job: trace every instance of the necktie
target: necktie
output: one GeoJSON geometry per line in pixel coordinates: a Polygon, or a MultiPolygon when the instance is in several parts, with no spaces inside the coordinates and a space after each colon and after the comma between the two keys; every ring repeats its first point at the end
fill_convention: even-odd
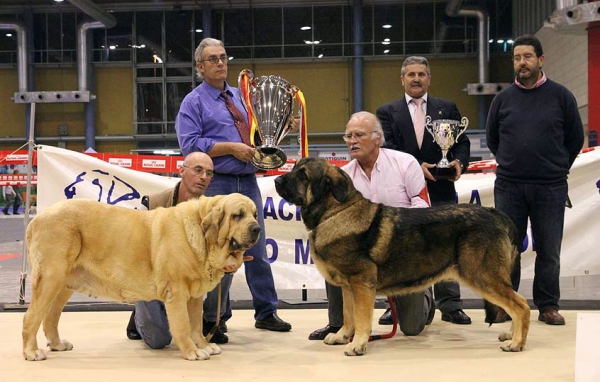
{"type": "Polygon", "coordinates": [[[239,133],[242,140],[246,145],[251,146],[250,139],[250,130],[248,124],[243,115],[238,108],[234,105],[232,101],[226,92],[222,92],[221,95],[224,99],[227,108],[233,117],[234,123],[239,133]]]}
{"type": "Polygon", "coordinates": [[[423,140],[424,133],[425,127],[425,113],[422,106],[423,106],[424,100],[421,98],[417,99],[413,99],[410,101],[416,105],[416,109],[414,115],[413,122],[415,133],[417,139],[418,147],[421,148],[423,140]]]}

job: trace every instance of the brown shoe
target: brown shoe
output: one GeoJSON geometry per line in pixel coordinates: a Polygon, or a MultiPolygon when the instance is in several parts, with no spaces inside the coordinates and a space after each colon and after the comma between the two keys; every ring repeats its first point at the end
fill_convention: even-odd
{"type": "Polygon", "coordinates": [[[502,323],[507,321],[511,321],[512,319],[503,308],[499,308],[496,316],[493,322],[494,323],[502,323]]]}
{"type": "Polygon", "coordinates": [[[563,316],[558,313],[558,310],[551,308],[547,308],[540,312],[538,319],[540,321],[542,321],[549,325],[565,325],[565,320],[563,316]]]}

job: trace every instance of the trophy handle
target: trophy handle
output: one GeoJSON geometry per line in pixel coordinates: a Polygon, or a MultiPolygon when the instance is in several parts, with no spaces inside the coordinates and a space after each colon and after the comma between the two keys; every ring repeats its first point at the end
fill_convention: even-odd
{"type": "Polygon", "coordinates": [[[256,89],[256,84],[254,80],[254,72],[248,69],[243,69],[238,76],[238,88],[242,96],[242,103],[244,106],[248,115],[248,125],[250,128],[250,142],[253,148],[260,142],[255,142],[255,137],[257,134],[261,143],[264,139],[256,118],[254,107],[254,101],[255,92],[252,90],[256,89]]]}
{"type": "Polygon", "coordinates": [[[458,140],[458,137],[464,133],[467,129],[469,122],[468,118],[466,117],[462,117],[460,125],[457,125],[461,128],[455,139],[458,140]]]}
{"type": "Polygon", "coordinates": [[[425,128],[435,140],[435,135],[433,129],[432,120],[431,116],[427,115],[425,121],[425,128]]]}

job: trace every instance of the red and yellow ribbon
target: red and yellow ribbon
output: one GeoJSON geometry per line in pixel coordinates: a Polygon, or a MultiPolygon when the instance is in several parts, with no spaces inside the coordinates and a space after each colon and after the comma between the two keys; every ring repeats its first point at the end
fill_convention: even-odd
{"type": "Polygon", "coordinates": [[[299,130],[300,142],[299,140],[300,148],[300,154],[302,158],[308,157],[308,142],[307,131],[306,114],[305,99],[302,91],[298,89],[296,93],[296,99],[299,104],[301,108],[301,118],[299,130]]]}
{"type": "Polygon", "coordinates": [[[259,127],[253,107],[250,88],[251,86],[250,82],[251,80],[249,73],[253,73],[247,69],[243,69],[239,76],[239,84],[240,90],[242,94],[242,98],[247,110],[248,118],[248,125],[250,129],[250,141],[252,146],[256,147],[255,136],[257,132],[262,142],[263,139],[262,134],[259,127]]]}

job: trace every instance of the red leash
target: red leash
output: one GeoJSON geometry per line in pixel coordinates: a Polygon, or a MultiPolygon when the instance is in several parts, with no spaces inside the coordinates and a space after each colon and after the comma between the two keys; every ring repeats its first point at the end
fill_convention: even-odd
{"type": "Polygon", "coordinates": [[[390,333],[386,334],[371,335],[369,338],[369,341],[373,341],[383,339],[388,339],[392,337],[396,334],[397,331],[398,321],[395,303],[393,297],[389,296],[388,297],[388,301],[391,311],[393,323],[392,329],[390,333]]]}

